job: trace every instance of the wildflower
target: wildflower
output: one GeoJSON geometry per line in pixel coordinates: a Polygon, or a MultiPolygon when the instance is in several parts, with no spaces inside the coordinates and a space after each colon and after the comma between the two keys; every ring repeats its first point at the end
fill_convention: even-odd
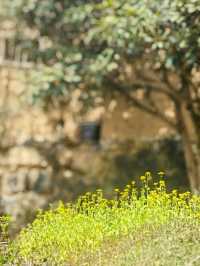
{"type": "Polygon", "coordinates": [[[165,187],[165,181],[162,180],[159,182],[160,186],[161,187],[165,187]]]}
{"type": "Polygon", "coordinates": [[[135,186],[135,181],[132,181],[131,184],[133,186],[135,186]]]}
{"type": "Polygon", "coordinates": [[[153,180],[152,179],[152,177],[151,172],[147,171],[145,174],[147,181],[153,180]]]}
{"type": "Polygon", "coordinates": [[[141,176],[140,179],[141,181],[145,181],[146,179],[146,177],[145,176],[141,176]]]}
{"type": "Polygon", "coordinates": [[[159,177],[162,179],[164,177],[165,173],[161,171],[159,172],[158,173],[159,177]]]}

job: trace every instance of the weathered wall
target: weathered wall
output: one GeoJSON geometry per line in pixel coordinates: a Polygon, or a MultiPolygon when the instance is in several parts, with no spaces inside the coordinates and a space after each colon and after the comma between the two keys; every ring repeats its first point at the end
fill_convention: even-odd
{"type": "MultiPolygon", "coordinates": [[[[32,217],[32,211],[38,208],[46,207],[48,203],[60,198],[67,200],[73,199],[82,192],[104,183],[107,173],[109,173],[109,165],[105,165],[105,154],[103,151],[83,145],[79,145],[76,138],[77,123],[69,108],[65,107],[61,110],[58,108],[53,108],[47,113],[37,105],[33,106],[28,104],[29,99],[27,98],[29,87],[29,83],[28,79],[30,70],[21,70],[13,66],[0,68],[0,170],[0,184],[1,206],[0,212],[8,212],[15,216],[19,224],[23,225],[25,218],[32,217]],[[59,127],[59,121],[61,114],[64,121],[64,127],[59,127]],[[98,174],[103,176],[94,176],[98,174]]],[[[134,108],[127,109],[127,103],[121,99],[116,101],[113,98],[106,106],[103,116],[103,130],[102,141],[103,149],[107,150],[116,142],[125,142],[126,138],[137,142],[142,139],[154,138],[155,136],[169,134],[170,130],[161,122],[148,115],[134,108]]],[[[87,114],[88,117],[93,117],[92,114],[87,114]]]]}

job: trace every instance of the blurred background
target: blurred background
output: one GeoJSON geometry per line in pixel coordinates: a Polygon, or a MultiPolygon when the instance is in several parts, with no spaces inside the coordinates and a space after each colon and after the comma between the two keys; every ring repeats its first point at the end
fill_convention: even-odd
{"type": "MultiPolygon", "coordinates": [[[[42,9],[54,12],[52,17],[40,8],[40,1],[12,1],[16,4],[11,6],[10,1],[0,0],[0,145],[0,214],[9,213],[14,217],[14,231],[18,230],[33,219],[36,209],[45,208],[59,200],[70,201],[75,200],[80,194],[100,188],[104,190],[107,197],[112,195],[113,188],[120,187],[135,179],[138,184],[138,177],[146,171],[150,171],[158,179],[158,172],[163,171],[167,180],[169,189],[176,188],[183,190],[189,189],[189,185],[181,136],[177,131],[162,119],[142,110],[133,104],[128,104],[128,99],[113,89],[112,93],[98,94],[94,89],[88,97],[83,82],[77,84],[70,81],[70,71],[66,75],[58,63],[64,59],[57,53],[63,49],[56,46],[57,51],[53,51],[50,40],[51,23],[55,24],[59,21],[59,3],[61,8],[64,1],[49,1],[42,9]],[[72,82],[73,88],[66,93],[58,93],[55,89],[59,83],[63,86],[72,82]],[[37,22],[40,17],[48,29],[39,28],[37,22]],[[41,89],[41,82],[51,84],[41,89]],[[20,12],[21,5],[25,5],[22,16],[20,12]],[[62,76],[67,75],[67,81],[62,76]],[[91,103],[90,95],[94,97],[91,103]],[[58,5],[57,10],[52,8],[58,5]],[[62,80],[67,82],[63,85],[62,80]]],[[[168,118],[175,118],[174,110],[169,99],[160,94],[154,96],[168,118]]],[[[62,29],[56,31],[53,29],[55,36],[51,39],[56,40],[56,33],[62,41],[67,35],[61,36],[62,29]]],[[[144,92],[137,90],[137,100],[148,96],[144,92]]]]}

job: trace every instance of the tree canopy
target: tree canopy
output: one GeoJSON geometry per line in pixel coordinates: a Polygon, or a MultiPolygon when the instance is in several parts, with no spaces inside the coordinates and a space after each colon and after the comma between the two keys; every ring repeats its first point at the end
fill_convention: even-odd
{"type": "Polygon", "coordinates": [[[164,121],[179,132],[183,139],[188,170],[195,173],[191,174],[193,182],[192,186],[200,189],[200,100],[199,81],[197,77],[199,72],[200,58],[200,0],[125,0],[98,0],[94,1],[66,0],[16,0],[11,2],[24,28],[31,29],[32,34],[27,35],[25,30],[24,34],[30,45],[32,54],[43,63],[42,71],[35,76],[36,86],[34,92],[39,97],[62,95],[69,96],[72,89],[81,88],[83,98],[87,99],[93,95],[117,92],[127,99],[127,103],[131,103],[164,121]],[[155,93],[164,94],[171,103],[175,114],[173,118],[167,115],[163,107],[157,99],[155,93]],[[142,99],[137,97],[137,91],[143,91],[142,99]],[[194,128],[196,138],[190,131],[190,124],[194,128]]]}
{"type": "Polygon", "coordinates": [[[47,76],[52,76],[44,80],[48,83],[42,88],[47,92],[49,88],[52,93],[59,89],[61,91],[72,86],[77,86],[77,83],[83,83],[93,87],[100,85],[108,79],[115,77],[123,71],[125,64],[131,64],[139,58],[144,58],[145,62],[141,63],[140,68],[143,69],[149,61],[151,65],[156,71],[169,70],[182,73],[189,72],[195,67],[198,67],[200,56],[199,52],[200,44],[200,30],[199,26],[200,18],[200,0],[153,1],[145,0],[138,1],[134,0],[124,1],[120,0],[116,1],[107,0],[101,1],[66,1],[60,0],[42,1],[36,0],[18,1],[19,5],[18,13],[32,29],[36,29],[38,34],[38,41],[35,52],[51,69],[46,68],[47,76]],[[58,82],[51,85],[53,74],[58,82]]]}

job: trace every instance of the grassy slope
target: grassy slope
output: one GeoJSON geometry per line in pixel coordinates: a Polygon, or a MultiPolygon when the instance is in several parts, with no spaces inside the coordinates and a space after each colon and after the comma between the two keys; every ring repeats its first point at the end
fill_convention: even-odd
{"type": "Polygon", "coordinates": [[[116,191],[117,195],[116,200],[107,200],[103,198],[102,191],[98,191],[94,194],[87,193],[87,195],[79,199],[76,205],[66,206],[62,204],[55,210],[50,210],[44,213],[40,213],[35,221],[20,233],[16,240],[11,243],[7,261],[12,265],[68,265],[72,266],[85,265],[90,266],[134,265],[138,266],[187,265],[200,265],[200,197],[191,195],[190,193],[177,194],[177,190],[167,194],[164,182],[160,181],[152,190],[148,186],[148,175],[141,177],[144,185],[139,195],[133,184],[126,187],[123,192],[116,191]]]}
{"type": "Polygon", "coordinates": [[[200,228],[199,223],[195,223],[194,221],[175,221],[149,232],[141,231],[135,235],[131,235],[126,238],[104,245],[98,253],[93,256],[83,257],[81,261],[79,261],[79,265],[91,265],[101,266],[105,265],[110,266],[163,266],[191,266],[200,265],[200,228]]]}

